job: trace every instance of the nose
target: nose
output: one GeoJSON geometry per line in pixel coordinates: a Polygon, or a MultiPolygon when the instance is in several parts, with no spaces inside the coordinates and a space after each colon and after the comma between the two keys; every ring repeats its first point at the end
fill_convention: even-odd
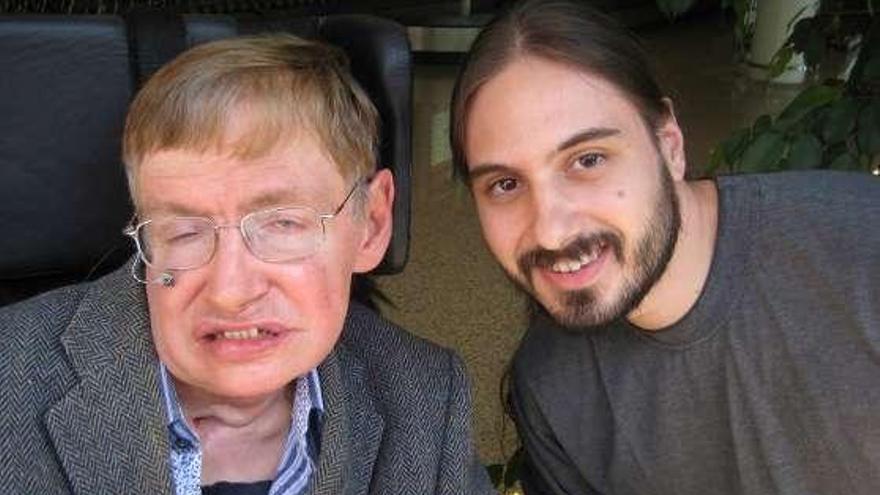
{"type": "Polygon", "coordinates": [[[227,314],[234,315],[242,312],[264,296],[268,289],[268,282],[260,267],[261,262],[250,252],[237,228],[222,228],[218,231],[217,244],[213,258],[204,268],[208,272],[207,292],[210,303],[217,309],[227,314]]]}
{"type": "Polygon", "coordinates": [[[578,203],[571,201],[563,189],[547,183],[541,187],[534,183],[531,192],[532,200],[532,223],[531,228],[536,246],[549,250],[557,250],[565,246],[578,232],[576,207],[578,203]]]}

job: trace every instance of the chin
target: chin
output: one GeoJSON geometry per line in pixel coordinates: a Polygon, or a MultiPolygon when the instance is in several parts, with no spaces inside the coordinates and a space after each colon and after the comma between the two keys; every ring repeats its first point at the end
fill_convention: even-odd
{"type": "Polygon", "coordinates": [[[608,301],[593,289],[585,289],[580,291],[573,291],[562,294],[555,294],[551,297],[537,297],[538,301],[548,315],[558,324],[569,329],[587,329],[605,326],[622,316],[623,307],[619,301],[608,301]]]}
{"type": "Polygon", "coordinates": [[[232,400],[241,400],[246,401],[252,399],[256,399],[274,395],[286,389],[293,380],[275,384],[257,383],[252,380],[244,381],[242,383],[226,384],[217,387],[217,390],[212,392],[214,395],[232,400]]]}
{"type": "Polygon", "coordinates": [[[213,388],[211,393],[220,396],[237,399],[247,399],[272,395],[288,387],[303,372],[298,374],[294,371],[280,375],[277,369],[270,375],[257,372],[240,371],[222,378],[214,377],[211,384],[213,388]]]}

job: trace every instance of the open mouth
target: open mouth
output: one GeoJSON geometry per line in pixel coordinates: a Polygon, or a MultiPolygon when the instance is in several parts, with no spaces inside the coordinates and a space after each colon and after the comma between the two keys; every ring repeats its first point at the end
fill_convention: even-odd
{"type": "Polygon", "coordinates": [[[206,337],[209,341],[228,340],[237,340],[242,341],[263,339],[276,337],[278,332],[263,328],[257,327],[252,327],[247,329],[218,331],[207,335],[206,337]]]}
{"type": "Polygon", "coordinates": [[[587,249],[583,251],[575,258],[562,257],[547,268],[554,273],[564,274],[576,272],[593,262],[597,260],[604,251],[607,245],[604,241],[600,241],[593,244],[587,249]]]}
{"type": "Polygon", "coordinates": [[[197,332],[197,338],[201,341],[209,344],[236,343],[242,344],[273,341],[289,333],[289,329],[279,323],[267,321],[263,322],[238,323],[220,322],[206,322],[197,332]]]}
{"type": "Polygon", "coordinates": [[[588,288],[598,281],[608,260],[613,257],[613,246],[609,243],[601,241],[592,243],[588,246],[573,253],[556,256],[542,267],[538,267],[535,273],[555,290],[568,291],[578,291],[588,288]]]}
{"type": "Polygon", "coordinates": [[[254,322],[245,324],[208,323],[199,330],[197,338],[204,350],[223,360],[246,361],[254,359],[272,352],[295,336],[296,330],[278,323],[270,322],[259,323],[254,322]]]}

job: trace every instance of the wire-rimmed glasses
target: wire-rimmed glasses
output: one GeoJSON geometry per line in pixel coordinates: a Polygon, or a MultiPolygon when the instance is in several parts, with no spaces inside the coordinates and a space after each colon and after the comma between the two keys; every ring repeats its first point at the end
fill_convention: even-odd
{"type": "Polygon", "coordinates": [[[221,229],[238,229],[249,251],[260,260],[275,263],[290,262],[306,258],[314,254],[323,242],[326,232],[326,222],[333,219],[340,214],[363,181],[358,179],[341,203],[332,213],[322,214],[310,207],[301,206],[279,207],[253,212],[246,215],[237,223],[221,225],[206,217],[162,217],[146,220],[126,228],[124,232],[135,240],[140,257],[148,266],[166,271],[188,270],[198,268],[208,263],[215,253],[221,229]]]}

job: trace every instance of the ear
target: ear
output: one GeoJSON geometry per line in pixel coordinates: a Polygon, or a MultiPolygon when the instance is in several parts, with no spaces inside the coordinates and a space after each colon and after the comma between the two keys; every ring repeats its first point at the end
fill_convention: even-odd
{"type": "Polygon", "coordinates": [[[392,231],[392,207],[395,193],[393,177],[390,171],[386,169],[381,169],[374,174],[368,185],[368,197],[362,211],[362,221],[364,226],[354,266],[355,273],[365,273],[376,267],[382,260],[390,242],[392,231]]]}
{"type": "Polygon", "coordinates": [[[656,136],[659,149],[664,158],[671,175],[676,180],[683,180],[685,175],[686,165],[686,160],[684,148],[684,138],[675,116],[672,100],[668,98],[663,98],[663,101],[667,108],[667,114],[661,124],[656,131],[656,136]]]}

